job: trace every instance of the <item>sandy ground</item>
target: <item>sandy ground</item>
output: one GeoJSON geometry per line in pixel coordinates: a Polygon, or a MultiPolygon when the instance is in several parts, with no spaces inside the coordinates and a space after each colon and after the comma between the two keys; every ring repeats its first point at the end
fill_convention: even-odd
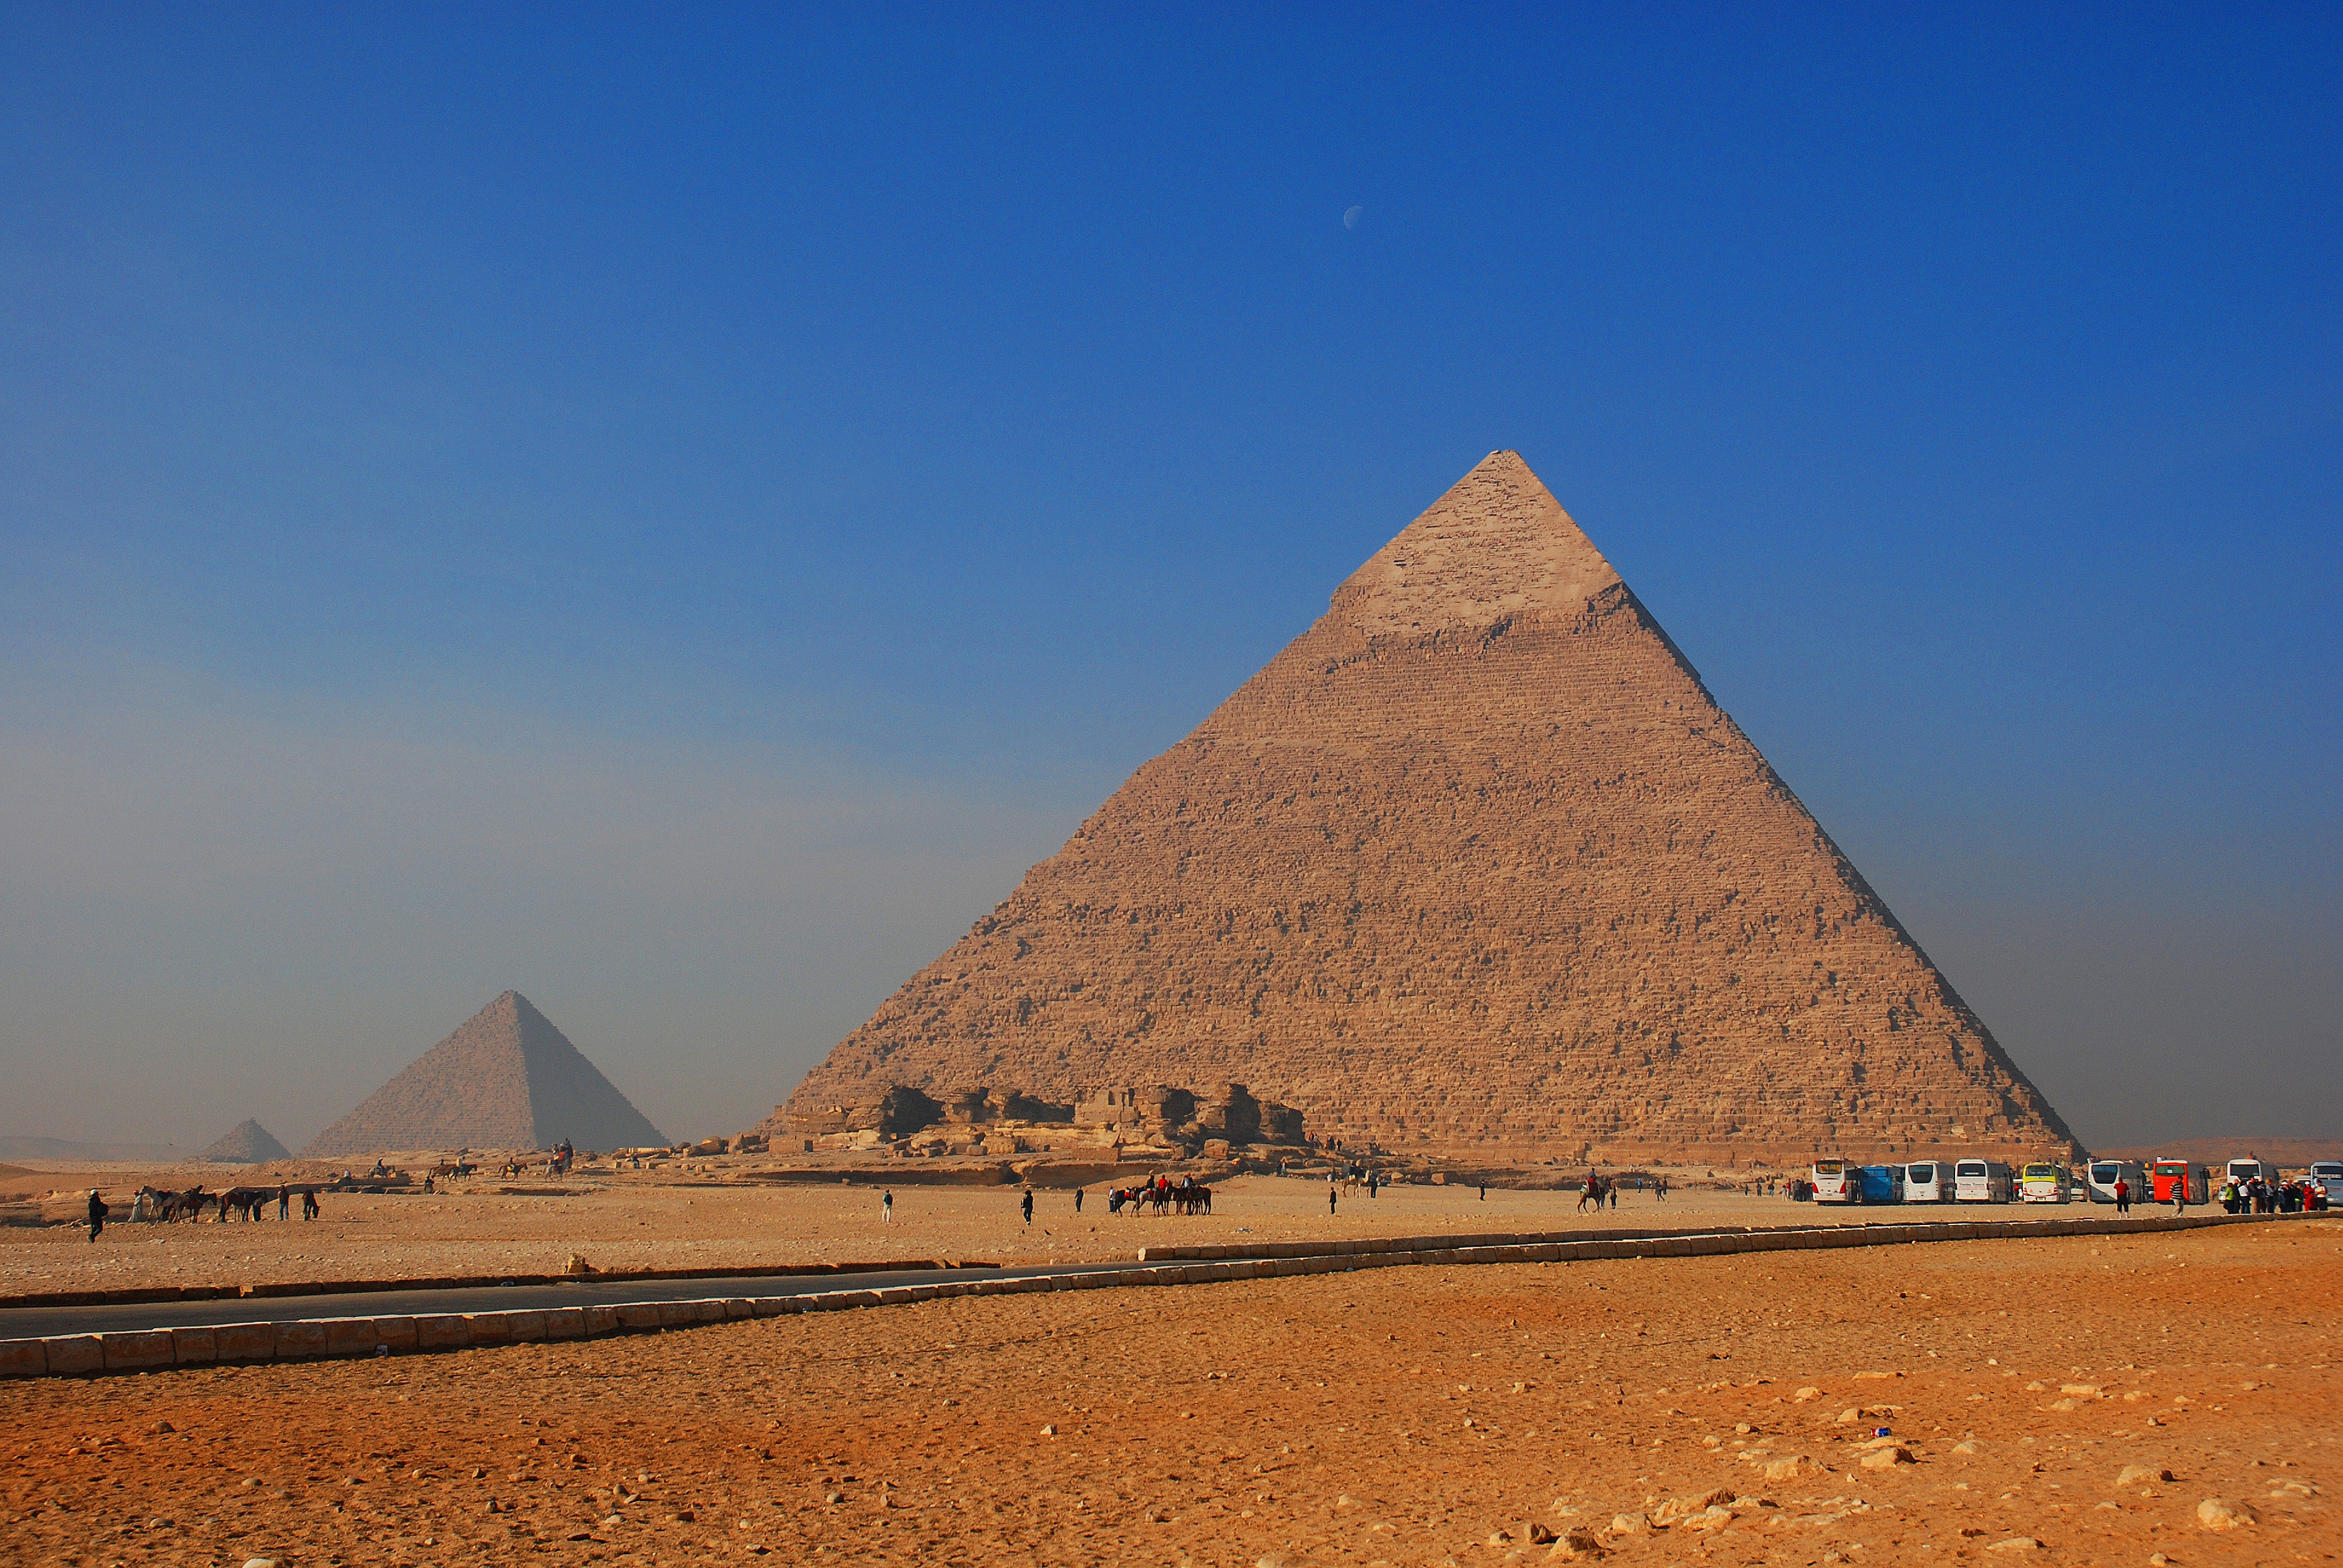
{"type": "Polygon", "coordinates": [[[2343,1222],[2316,1221],[2180,1235],[1946,1244],[1811,1254],[1490,1268],[1423,1268],[1196,1287],[977,1299],[726,1325],[648,1337],[401,1358],[0,1385],[0,1558],[14,1563],[1453,1563],[1501,1565],[1600,1553],[1618,1563],[2326,1563],[2343,1549],[2335,1500],[2343,1409],[2334,1334],[2343,1300],[2343,1222]],[[2217,1532],[2199,1521],[2211,1499],[2252,1522],[2217,1532]]]}
{"type": "MultiPolygon", "coordinates": [[[[109,1226],[96,1245],[73,1228],[0,1228],[0,1294],[167,1285],[229,1285],[293,1281],[559,1272],[573,1251],[598,1268],[678,1268],[930,1258],[1016,1262],[1127,1260],[1146,1244],[1720,1223],[1767,1225],[1976,1214],[1977,1207],[1926,1205],[1852,1210],[1728,1192],[1681,1191],[1664,1201],[1628,1192],[1615,1210],[1579,1216],[1574,1193],[1417,1186],[1343,1196],[1330,1217],[1324,1182],[1250,1176],[1219,1187],[1212,1216],[1109,1216],[1098,1188],[1076,1215],[1071,1192],[1040,1191],[1033,1227],[1021,1224],[1016,1188],[897,1188],[894,1221],[881,1222],[879,1190],[857,1186],[681,1186],[628,1180],[574,1182],[569,1197],[500,1192],[495,1184],[431,1196],[325,1194],[320,1221],[109,1226]]],[[[2009,1206],[1983,1211],[1996,1215],[2113,1213],[2105,1206],[2009,1206]]]]}

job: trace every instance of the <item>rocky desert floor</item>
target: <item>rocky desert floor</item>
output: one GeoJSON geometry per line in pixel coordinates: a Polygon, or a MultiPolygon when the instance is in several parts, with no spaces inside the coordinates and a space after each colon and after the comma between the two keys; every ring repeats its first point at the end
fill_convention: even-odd
{"type": "MultiPolygon", "coordinates": [[[[893,1221],[881,1222],[880,1189],[860,1185],[679,1184],[640,1178],[472,1184],[443,1195],[324,1194],[319,1221],[110,1225],[96,1245],[72,1226],[0,1227],[0,1295],[115,1288],[560,1272],[573,1252],[598,1269],[727,1267],[938,1258],[1021,1263],[1128,1260],[1143,1245],[1539,1230],[1862,1221],[1946,1212],[1930,1206],[1849,1210],[1724,1191],[1680,1190],[1664,1201],[1630,1191],[1614,1210],[1577,1214],[1577,1194],[1423,1185],[1344,1195],[1330,1217],[1323,1181],[1253,1176],[1222,1185],[1211,1217],[1108,1215],[1102,1188],[1091,1188],[1079,1215],[1070,1191],[1040,1191],[1033,1226],[1021,1223],[1018,1188],[896,1187],[893,1221]]],[[[67,1195],[93,1185],[126,1197],[139,1181],[76,1171],[38,1179],[67,1195]]],[[[199,1171],[216,1190],[235,1177],[199,1171]]],[[[2069,1215],[2109,1211],[2075,1207],[2042,1211],[2069,1215]]],[[[2034,1212],[2011,1205],[1995,1215],[2034,1212]]]]}
{"type": "Polygon", "coordinates": [[[211,1369],[0,1386],[0,1558],[11,1563],[880,1563],[1510,1564],[1559,1559],[1640,1563],[2282,1563],[2333,1562],[2343,1544],[2334,1498],[2343,1414],[2334,1334],[2343,1303],[2343,1223],[2318,1219],[2168,1235],[1974,1242],[1712,1259],[1410,1269],[1174,1288],[980,1298],[727,1324],[649,1336],[334,1363],[211,1369]]]}

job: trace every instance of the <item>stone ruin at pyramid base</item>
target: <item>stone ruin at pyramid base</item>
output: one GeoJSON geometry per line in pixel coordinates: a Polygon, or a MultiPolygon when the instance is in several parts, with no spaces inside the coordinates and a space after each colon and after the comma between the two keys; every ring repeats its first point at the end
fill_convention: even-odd
{"type": "Polygon", "coordinates": [[[913,1086],[895,1084],[858,1101],[792,1109],[781,1105],[752,1135],[808,1152],[881,1151],[899,1157],[1003,1156],[1041,1152],[1111,1161],[1233,1161],[1268,1166],[1318,1155],[1304,1134],[1302,1114],[1290,1106],[1257,1099],[1242,1083],[1226,1082],[1203,1091],[1165,1085],[1106,1089],[1056,1103],[1020,1091],[979,1087],[936,1098],[913,1086]]]}

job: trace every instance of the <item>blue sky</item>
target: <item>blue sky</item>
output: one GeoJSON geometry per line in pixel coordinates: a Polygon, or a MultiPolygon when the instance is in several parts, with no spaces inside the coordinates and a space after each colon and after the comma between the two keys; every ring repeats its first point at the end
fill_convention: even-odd
{"type": "Polygon", "coordinates": [[[670,1134],[742,1127],[1111,790],[1308,624],[1339,580],[1490,448],[1520,449],[1684,646],[1718,695],[2087,1140],[2343,1131],[2338,886],[2338,21],[2324,8],[1805,9],[402,10],[16,7],[0,19],[0,1049],[27,1096],[3,1131],[204,1141],[248,1112],[297,1143],[508,984],[528,992],[670,1134]]]}

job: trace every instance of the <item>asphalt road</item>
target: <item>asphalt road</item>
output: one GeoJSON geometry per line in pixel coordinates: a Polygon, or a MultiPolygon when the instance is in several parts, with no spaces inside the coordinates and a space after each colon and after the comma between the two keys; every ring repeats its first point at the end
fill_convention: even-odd
{"type": "Polygon", "coordinates": [[[884,1271],[861,1273],[731,1276],[339,1293],[133,1304],[0,1309],[0,1339],[339,1317],[445,1314],[751,1296],[781,1296],[980,1278],[1026,1278],[1095,1270],[1102,1265],[1092,1263],[996,1270],[884,1271]]]}

